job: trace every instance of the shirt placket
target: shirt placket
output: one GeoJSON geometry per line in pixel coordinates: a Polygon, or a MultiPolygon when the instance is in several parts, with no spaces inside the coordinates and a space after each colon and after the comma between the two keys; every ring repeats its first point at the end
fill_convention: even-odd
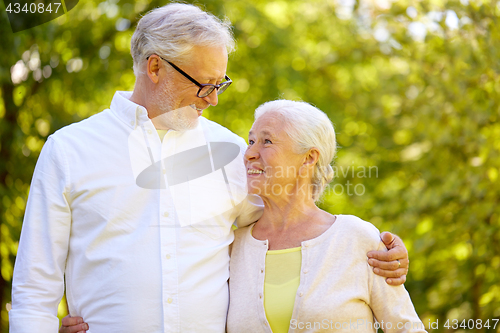
{"type": "Polygon", "coordinates": [[[161,148],[161,157],[162,161],[161,174],[167,189],[160,189],[160,196],[159,208],[160,220],[160,232],[162,279],[162,294],[164,321],[164,332],[181,332],[180,321],[179,288],[178,269],[179,265],[177,249],[178,245],[177,235],[179,224],[176,216],[173,199],[167,183],[166,171],[164,161],[167,156],[173,155],[176,144],[176,139],[175,132],[169,131],[165,136],[161,148]]]}
{"type": "Polygon", "coordinates": [[[159,139],[158,134],[152,123],[147,122],[142,124],[148,150],[153,164],[161,160],[160,177],[162,178],[160,189],[158,189],[158,231],[160,246],[161,284],[161,294],[163,318],[163,332],[167,333],[174,332],[180,332],[180,315],[178,291],[178,269],[177,246],[177,225],[174,204],[167,182],[166,171],[164,163],[164,159],[171,154],[172,147],[175,147],[175,136],[173,132],[168,132],[163,139],[164,145],[159,139]]]}

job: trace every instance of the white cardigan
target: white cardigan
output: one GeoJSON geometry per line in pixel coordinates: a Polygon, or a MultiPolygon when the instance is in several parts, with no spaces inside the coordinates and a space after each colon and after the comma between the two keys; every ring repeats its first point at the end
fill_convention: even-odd
{"type": "MultiPolygon", "coordinates": [[[[385,245],[380,241],[379,232],[373,225],[354,216],[344,215],[337,215],[336,222],[326,231],[316,238],[302,242],[302,260],[299,286],[297,292],[289,332],[375,332],[378,324],[386,332],[427,332],[416,313],[408,293],[403,286],[394,287],[386,284],[385,278],[375,275],[367,262],[366,253],[371,250],[386,250],[385,245]]],[[[228,333],[257,332],[272,333],[267,320],[263,304],[265,265],[265,259],[269,241],[256,240],[251,234],[252,225],[236,230],[230,261],[230,303],[227,322],[228,333]]]]}

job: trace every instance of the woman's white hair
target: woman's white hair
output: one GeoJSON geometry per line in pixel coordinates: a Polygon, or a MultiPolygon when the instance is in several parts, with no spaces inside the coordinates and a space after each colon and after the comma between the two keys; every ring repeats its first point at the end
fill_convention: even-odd
{"type": "Polygon", "coordinates": [[[317,108],[305,102],[292,101],[288,100],[277,100],[264,103],[255,110],[255,121],[264,114],[270,112],[275,112],[281,115],[284,120],[284,129],[295,147],[297,153],[303,154],[312,148],[318,149],[320,154],[318,161],[315,166],[312,177],[313,193],[312,195],[315,202],[319,200],[325,188],[332,180],[334,176],[334,172],[331,165],[336,153],[336,139],[333,124],[325,113],[317,108]]]}
{"type": "Polygon", "coordinates": [[[172,62],[182,62],[194,46],[225,46],[229,54],[234,50],[235,44],[231,29],[231,24],[227,19],[223,21],[193,5],[178,3],[172,3],[152,10],[141,18],[131,39],[131,54],[133,58],[133,66],[136,76],[141,73],[140,65],[152,54],[157,54],[172,62]]]}

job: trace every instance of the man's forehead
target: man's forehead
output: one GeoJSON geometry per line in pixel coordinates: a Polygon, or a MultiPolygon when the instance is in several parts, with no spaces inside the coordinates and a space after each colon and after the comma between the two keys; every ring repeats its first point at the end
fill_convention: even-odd
{"type": "Polygon", "coordinates": [[[186,60],[187,66],[192,67],[201,76],[206,79],[216,80],[224,78],[226,74],[228,59],[228,55],[225,46],[199,46],[197,45],[192,48],[186,60]]]}

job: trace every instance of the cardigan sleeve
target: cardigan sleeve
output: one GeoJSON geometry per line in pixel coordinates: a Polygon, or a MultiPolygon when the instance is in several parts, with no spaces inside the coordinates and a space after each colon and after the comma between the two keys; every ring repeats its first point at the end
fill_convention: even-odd
{"type": "MultiPolygon", "coordinates": [[[[376,319],[380,325],[380,328],[385,332],[406,332],[419,333],[426,332],[424,325],[419,318],[414,308],[409,294],[403,285],[397,286],[391,286],[386,283],[385,278],[374,274],[372,269],[369,268],[370,283],[371,287],[370,294],[370,306],[376,319]]],[[[383,242],[379,242],[378,250],[387,250],[383,242]]]]}

